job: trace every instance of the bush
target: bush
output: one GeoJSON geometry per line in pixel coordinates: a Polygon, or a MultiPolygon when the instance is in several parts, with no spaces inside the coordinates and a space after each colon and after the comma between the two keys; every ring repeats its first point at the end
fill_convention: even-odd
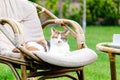
{"type": "Polygon", "coordinates": [[[116,23],[118,13],[117,4],[112,0],[87,0],[87,15],[90,15],[86,17],[88,18],[86,19],[90,20],[92,20],[87,22],[91,22],[91,24],[95,24],[108,25],[115,25],[116,23]],[[90,18],[92,19],[89,19],[90,18]]]}
{"type": "MultiPolygon", "coordinates": [[[[94,25],[92,24],[101,25],[113,25],[120,24],[119,6],[118,2],[119,3],[117,0],[112,1],[114,0],[86,0],[86,2],[87,10],[86,8],[87,16],[86,14],[87,25],[94,25]],[[119,24],[118,22],[119,20],[119,24]]],[[[62,8],[62,18],[66,18],[74,20],[78,22],[79,23],[83,22],[82,21],[83,9],[82,3],[83,3],[82,1],[76,4],[72,4],[74,3],[72,1],[74,0],[63,0],[63,3],[61,4],[62,8]],[[76,6],[77,5],[79,6],[76,6]]],[[[44,6],[57,16],[59,16],[61,14],[59,10],[59,6],[58,8],[59,2],[61,0],[44,0],[44,4],[42,1],[41,3],[43,4],[40,4],[44,6]]],[[[40,3],[39,0],[29,0],[35,2],[40,3]]]]}

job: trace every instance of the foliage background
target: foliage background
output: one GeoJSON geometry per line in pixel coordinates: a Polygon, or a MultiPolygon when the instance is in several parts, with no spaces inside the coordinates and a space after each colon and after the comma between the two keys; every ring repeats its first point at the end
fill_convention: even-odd
{"type": "MultiPolygon", "coordinates": [[[[86,12],[87,16],[86,14],[87,25],[120,25],[120,1],[118,0],[86,0],[86,12]]],[[[83,8],[83,0],[29,0],[35,2],[45,7],[52,12],[57,16],[61,18],[66,18],[74,20],[80,23],[82,22],[83,8]]]]}

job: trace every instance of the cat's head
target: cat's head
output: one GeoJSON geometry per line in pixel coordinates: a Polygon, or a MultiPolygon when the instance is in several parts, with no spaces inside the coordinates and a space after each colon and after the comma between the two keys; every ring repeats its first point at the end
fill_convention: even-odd
{"type": "Polygon", "coordinates": [[[52,32],[51,39],[52,44],[57,45],[65,45],[63,44],[67,42],[67,36],[69,33],[69,31],[67,30],[63,32],[61,31],[56,30],[55,28],[51,28],[51,34],[52,32]]]}

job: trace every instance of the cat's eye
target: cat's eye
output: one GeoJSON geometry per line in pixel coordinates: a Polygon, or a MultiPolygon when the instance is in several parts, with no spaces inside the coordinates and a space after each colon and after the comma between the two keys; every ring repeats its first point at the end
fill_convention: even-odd
{"type": "Polygon", "coordinates": [[[58,38],[58,34],[54,34],[53,33],[52,38],[58,38]]]}
{"type": "Polygon", "coordinates": [[[67,38],[65,37],[61,37],[61,38],[63,41],[67,41],[67,38]]]}

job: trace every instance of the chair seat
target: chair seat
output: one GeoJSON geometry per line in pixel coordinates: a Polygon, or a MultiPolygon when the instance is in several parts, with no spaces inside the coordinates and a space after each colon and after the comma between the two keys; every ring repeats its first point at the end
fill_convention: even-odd
{"type": "Polygon", "coordinates": [[[66,67],[78,67],[87,65],[93,62],[97,59],[97,57],[96,53],[92,50],[88,48],[84,48],[80,50],[76,50],[69,53],[64,54],[54,53],[48,53],[50,52],[46,53],[41,53],[38,51],[33,53],[35,54],[41,59],[46,62],[57,66],[66,67]]]}

